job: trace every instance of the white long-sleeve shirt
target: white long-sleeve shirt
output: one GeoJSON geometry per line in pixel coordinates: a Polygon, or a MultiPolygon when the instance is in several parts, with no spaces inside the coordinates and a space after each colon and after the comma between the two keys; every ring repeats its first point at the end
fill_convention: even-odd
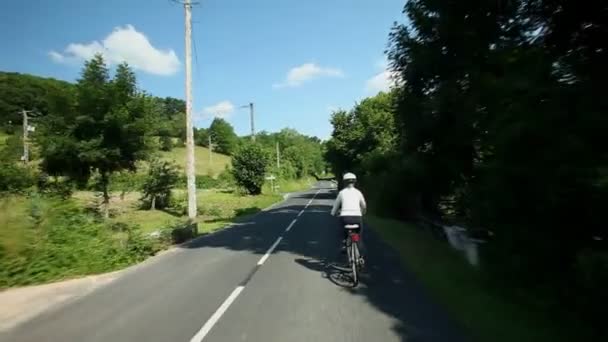
{"type": "Polygon", "coordinates": [[[340,211],[340,216],[361,216],[366,210],[366,203],[363,194],[357,189],[353,187],[347,187],[340,191],[334,203],[331,214],[335,216],[338,211],[340,211]]]}

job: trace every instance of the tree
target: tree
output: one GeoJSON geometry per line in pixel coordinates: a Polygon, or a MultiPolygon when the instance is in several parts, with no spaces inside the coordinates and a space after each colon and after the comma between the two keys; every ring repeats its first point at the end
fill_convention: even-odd
{"type": "Polygon", "coordinates": [[[215,118],[212,122],[208,130],[208,134],[211,136],[212,144],[214,144],[214,150],[220,153],[230,155],[234,150],[237,144],[237,136],[232,126],[225,120],[221,118],[215,118]]]}
{"type": "Polygon", "coordinates": [[[203,128],[199,128],[194,130],[194,136],[196,145],[206,147],[208,147],[209,143],[209,129],[203,128]]]}
{"type": "Polygon", "coordinates": [[[14,73],[0,72],[0,125],[10,129],[19,129],[22,122],[21,110],[36,110],[36,112],[43,116],[47,115],[50,110],[50,102],[54,96],[70,94],[75,86],[67,82],[49,78],[44,78],[26,74],[14,73]]]}
{"type": "Polygon", "coordinates": [[[251,143],[241,147],[232,157],[233,174],[237,184],[238,185],[246,190],[250,195],[257,195],[261,193],[261,190],[265,180],[266,171],[269,161],[268,156],[259,144],[251,143]]]}
{"type": "Polygon", "coordinates": [[[169,136],[162,136],[159,138],[160,146],[160,150],[163,151],[171,151],[173,147],[173,142],[171,137],[169,136]]]}
{"type": "Polygon", "coordinates": [[[142,199],[150,202],[150,209],[153,210],[166,207],[169,203],[171,194],[171,190],[175,187],[179,179],[179,172],[176,166],[171,163],[166,161],[154,160],[151,164],[145,181],[143,185],[142,190],[144,195],[142,199]]]}
{"type": "Polygon", "coordinates": [[[41,166],[46,173],[58,175],[63,174],[81,182],[86,182],[94,171],[99,173],[101,190],[103,194],[104,217],[109,217],[109,180],[112,173],[123,170],[136,170],[136,160],[147,158],[150,147],[149,136],[152,132],[154,110],[151,98],[137,92],[135,75],[125,63],[118,66],[114,78],[110,79],[108,70],[101,55],[97,55],[92,59],[86,62],[76,88],[76,105],[59,108],[42,122],[42,128],[39,137],[40,152],[43,159],[41,166]]]}

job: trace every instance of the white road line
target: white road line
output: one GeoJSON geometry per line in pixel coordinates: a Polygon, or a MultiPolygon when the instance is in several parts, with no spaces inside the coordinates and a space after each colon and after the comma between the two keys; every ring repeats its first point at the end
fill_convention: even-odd
{"type": "Polygon", "coordinates": [[[290,224],[285,230],[285,232],[289,232],[294,225],[297,221],[297,219],[294,219],[290,224]]]}
{"type": "Polygon", "coordinates": [[[257,265],[262,265],[267,260],[270,255],[281,241],[283,237],[281,235],[275,242],[268,250],[264,256],[258,261],[257,265]]]}
{"type": "MultiPolygon", "coordinates": [[[[206,336],[240,294],[244,290],[245,286],[241,285],[235,288],[229,296],[205,323],[199,331],[191,338],[190,342],[201,342],[206,336]]],[[[280,236],[268,250],[264,256],[258,261],[257,265],[260,266],[268,259],[270,255],[282,240],[284,236],[280,236]]],[[[287,232],[294,226],[297,221],[296,217],[284,231],[287,232]]],[[[318,190],[306,206],[305,209],[309,206],[321,190],[318,190]]],[[[298,215],[298,217],[303,214],[304,210],[302,210],[298,215]]]]}
{"type": "Polygon", "coordinates": [[[195,335],[191,338],[190,342],[201,342],[219,320],[225,312],[239,295],[245,287],[243,286],[237,286],[229,296],[214,313],[210,318],[195,335]]]}
{"type": "Polygon", "coordinates": [[[302,210],[298,213],[297,217],[300,217],[304,212],[304,210],[302,210]]]}

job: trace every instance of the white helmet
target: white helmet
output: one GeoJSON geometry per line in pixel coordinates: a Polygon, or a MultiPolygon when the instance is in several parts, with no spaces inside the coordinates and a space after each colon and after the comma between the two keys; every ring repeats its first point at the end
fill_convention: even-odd
{"type": "Polygon", "coordinates": [[[343,175],[343,181],[356,181],[356,179],[357,179],[355,174],[348,172],[343,175]]]}

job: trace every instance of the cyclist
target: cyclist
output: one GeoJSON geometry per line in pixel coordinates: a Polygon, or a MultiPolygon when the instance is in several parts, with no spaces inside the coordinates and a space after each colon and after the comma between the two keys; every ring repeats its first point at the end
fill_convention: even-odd
{"type": "MultiPolygon", "coordinates": [[[[355,232],[360,234],[362,225],[362,216],[366,210],[366,202],[362,193],[355,187],[356,179],[357,179],[355,174],[349,172],[343,175],[343,181],[346,187],[340,191],[334,203],[331,213],[334,217],[339,212],[342,227],[352,224],[358,224],[359,228],[355,232]]],[[[342,248],[345,249],[345,242],[349,232],[343,228],[343,239],[342,248]]]]}

